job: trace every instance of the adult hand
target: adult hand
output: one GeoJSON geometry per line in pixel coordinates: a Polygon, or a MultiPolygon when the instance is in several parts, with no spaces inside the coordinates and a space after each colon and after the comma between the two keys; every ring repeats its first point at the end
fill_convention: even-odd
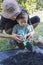
{"type": "Polygon", "coordinates": [[[12,38],[16,40],[17,42],[21,42],[22,41],[20,35],[14,34],[12,34],[12,38]]]}
{"type": "Polygon", "coordinates": [[[33,31],[29,33],[24,36],[25,38],[29,40],[31,37],[32,39],[33,34],[34,36],[34,31],[33,31]]]}
{"type": "Polygon", "coordinates": [[[32,39],[32,37],[34,34],[34,30],[32,25],[30,25],[30,28],[31,32],[30,32],[24,36],[26,37],[25,38],[29,40],[31,37],[32,39]]]}

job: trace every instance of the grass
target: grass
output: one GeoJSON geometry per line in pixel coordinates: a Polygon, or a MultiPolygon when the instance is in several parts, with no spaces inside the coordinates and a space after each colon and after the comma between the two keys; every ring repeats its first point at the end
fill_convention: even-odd
{"type": "MultiPolygon", "coordinates": [[[[16,47],[14,45],[10,46],[6,45],[7,41],[8,43],[9,38],[0,38],[0,50],[10,49],[16,47]]],[[[36,27],[34,37],[33,35],[33,39],[35,36],[35,40],[37,36],[42,35],[43,37],[43,22],[40,22],[38,26],[36,27]]]]}
{"type": "Polygon", "coordinates": [[[36,38],[40,35],[42,35],[43,37],[43,22],[38,23],[40,24],[35,28],[35,33],[33,37],[37,37],[36,38]]]}

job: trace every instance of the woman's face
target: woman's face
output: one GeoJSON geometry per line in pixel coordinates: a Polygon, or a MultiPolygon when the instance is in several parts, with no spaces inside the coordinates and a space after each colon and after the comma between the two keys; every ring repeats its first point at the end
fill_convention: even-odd
{"type": "Polygon", "coordinates": [[[17,19],[16,18],[19,14],[20,13],[17,13],[9,19],[13,20],[17,19]]]}

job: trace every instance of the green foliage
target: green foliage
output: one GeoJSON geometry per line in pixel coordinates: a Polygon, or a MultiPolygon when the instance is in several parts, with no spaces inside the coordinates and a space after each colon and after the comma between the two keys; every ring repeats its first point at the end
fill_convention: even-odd
{"type": "Polygon", "coordinates": [[[0,0],[1,3],[3,1],[1,0],[0,0]]]}
{"type": "Polygon", "coordinates": [[[17,2],[23,6],[29,13],[30,14],[31,14],[35,11],[39,9],[42,9],[43,7],[43,0],[17,0],[17,2]]]}
{"type": "Polygon", "coordinates": [[[42,9],[43,7],[43,0],[37,0],[36,9],[39,10],[37,9],[42,9]]]}
{"type": "Polygon", "coordinates": [[[35,7],[36,2],[35,4],[36,0],[17,0],[19,4],[21,4],[30,14],[33,13],[34,9],[35,11],[36,5],[35,7]]]}
{"type": "MultiPolygon", "coordinates": [[[[23,6],[29,13],[30,14],[31,14],[35,11],[43,8],[43,0],[17,0],[17,2],[23,6]]],[[[3,0],[0,0],[0,12],[2,10],[1,5],[1,4],[3,0]]]]}

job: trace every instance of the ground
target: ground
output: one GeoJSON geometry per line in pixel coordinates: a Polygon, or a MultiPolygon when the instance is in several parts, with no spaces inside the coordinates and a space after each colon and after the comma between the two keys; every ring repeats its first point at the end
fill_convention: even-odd
{"type": "MultiPolygon", "coordinates": [[[[10,39],[9,38],[5,39],[7,38],[0,38],[0,50],[11,49],[9,48],[14,48],[14,44],[13,46],[7,46],[6,42],[10,39]]],[[[40,35],[42,35],[43,37],[43,22],[40,22],[36,29],[35,28],[35,33],[33,39],[35,39],[40,35]]]]}

